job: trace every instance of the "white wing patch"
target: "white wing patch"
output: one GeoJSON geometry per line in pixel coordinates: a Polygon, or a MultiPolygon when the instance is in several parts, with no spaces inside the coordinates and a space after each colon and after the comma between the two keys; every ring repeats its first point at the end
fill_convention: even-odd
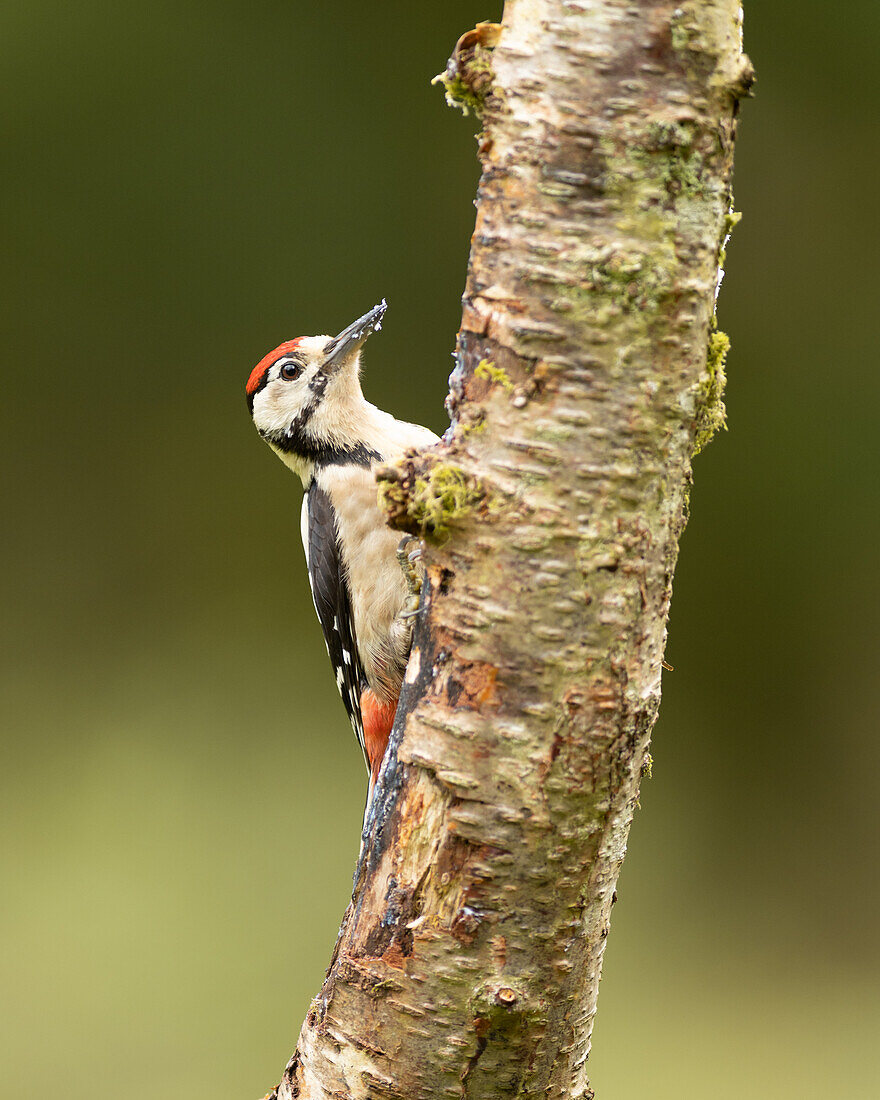
{"type": "Polygon", "coordinates": [[[309,494],[306,492],[303,497],[301,510],[300,525],[301,538],[305,554],[307,567],[309,563],[309,494]]]}

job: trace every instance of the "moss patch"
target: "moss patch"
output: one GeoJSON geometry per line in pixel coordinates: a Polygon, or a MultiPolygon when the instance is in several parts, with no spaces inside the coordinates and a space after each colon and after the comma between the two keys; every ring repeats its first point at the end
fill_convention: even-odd
{"type": "Polygon", "coordinates": [[[695,148],[696,134],[692,126],[679,123],[665,122],[654,122],[648,125],[642,141],[631,150],[633,161],[673,199],[680,197],[691,198],[703,196],[707,191],[708,176],[704,155],[695,148]]]}
{"type": "Polygon", "coordinates": [[[508,374],[503,368],[499,367],[487,359],[482,359],[474,371],[474,376],[498,384],[507,392],[512,392],[515,387],[508,374]]]}
{"type": "Polygon", "coordinates": [[[447,105],[458,108],[466,115],[473,114],[480,119],[485,101],[485,96],[474,91],[470,85],[458,75],[451,75],[446,71],[432,78],[431,84],[439,84],[443,85],[447,105]]]}
{"type": "Polygon", "coordinates": [[[390,526],[429,538],[444,539],[453,525],[486,501],[486,492],[476,479],[452,464],[438,460],[431,463],[426,469],[416,470],[415,464],[409,459],[400,466],[384,467],[377,471],[379,506],[385,513],[390,526]]]}
{"type": "Polygon", "coordinates": [[[715,331],[710,335],[705,378],[699,383],[693,455],[700,453],[719,429],[726,428],[726,411],[723,396],[726,380],[725,365],[730,346],[730,339],[724,332],[715,331]]]}
{"type": "Polygon", "coordinates": [[[730,210],[725,216],[725,224],[724,231],[726,236],[729,236],[742,219],[743,216],[741,212],[730,210]]]}
{"type": "Polygon", "coordinates": [[[673,13],[670,20],[670,32],[673,49],[679,52],[683,52],[697,46],[699,41],[697,31],[697,27],[694,22],[692,13],[688,12],[684,7],[679,7],[673,13]]]}
{"type": "Polygon", "coordinates": [[[725,216],[723,235],[721,244],[719,248],[718,261],[719,269],[723,269],[726,262],[727,252],[727,245],[733,230],[742,218],[742,214],[734,211],[729,211],[725,216]]]}
{"type": "Polygon", "coordinates": [[[450,58],[445,71],[434,78],[431,84],[441,84],[444,89],[447,103],[462,110],[465,115],[473,114],[481,118],[487,99],[491,95],[494,76],[491,59],[491,55],[500,35],[500,24],[483,22],[461,36],[450,58]]]}

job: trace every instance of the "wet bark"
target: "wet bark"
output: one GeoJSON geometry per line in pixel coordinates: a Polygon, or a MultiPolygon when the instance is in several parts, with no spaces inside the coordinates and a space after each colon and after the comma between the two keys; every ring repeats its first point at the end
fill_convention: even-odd
{"type": "Polygon", "coordinates": [[[482,114],[482,177],[449,408],[453,425],[443,445],[380,474],[380,494],[392,524],[424,537],[427,578],[401,705],[375,796],[353,894],[323,988],[304,1026],[275,1098],[588,1097],[587,1057],[611,906],[658,705],[672,576],[686,516],[692,457],[722,421],[724,337],[715,331],[714,300],[732,213],[731,176],[736,107],[752,78],[741,47],[738,0],[507,0],[501,34],[486,25],[461,40],[445,80],[449,96],[482,114]]]}

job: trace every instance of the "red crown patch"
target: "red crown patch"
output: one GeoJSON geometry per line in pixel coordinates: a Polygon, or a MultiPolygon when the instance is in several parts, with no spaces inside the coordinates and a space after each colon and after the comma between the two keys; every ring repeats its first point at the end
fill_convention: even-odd
{"type": "Polygon", "coordinates": [[[250,375],[246,385],[246,394],[251,397],[258,389],[265,374],[275,361],[285,354],[294,351],[301,341],[301,337],[283,343],[265,356],[260,361],[254,368],[250,375]]]}

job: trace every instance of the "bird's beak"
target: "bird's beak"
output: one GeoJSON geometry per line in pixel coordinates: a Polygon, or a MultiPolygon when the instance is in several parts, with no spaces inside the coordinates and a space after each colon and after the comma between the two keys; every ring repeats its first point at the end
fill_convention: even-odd
{"type": "Polygon", "coordinates": [[[322,368],[325,373],[332,374],[341,368],[361,347],[371,333],[380,329],[387,306],[384,298],[381,303],[344,329],[325,346],[322,368]]]}

